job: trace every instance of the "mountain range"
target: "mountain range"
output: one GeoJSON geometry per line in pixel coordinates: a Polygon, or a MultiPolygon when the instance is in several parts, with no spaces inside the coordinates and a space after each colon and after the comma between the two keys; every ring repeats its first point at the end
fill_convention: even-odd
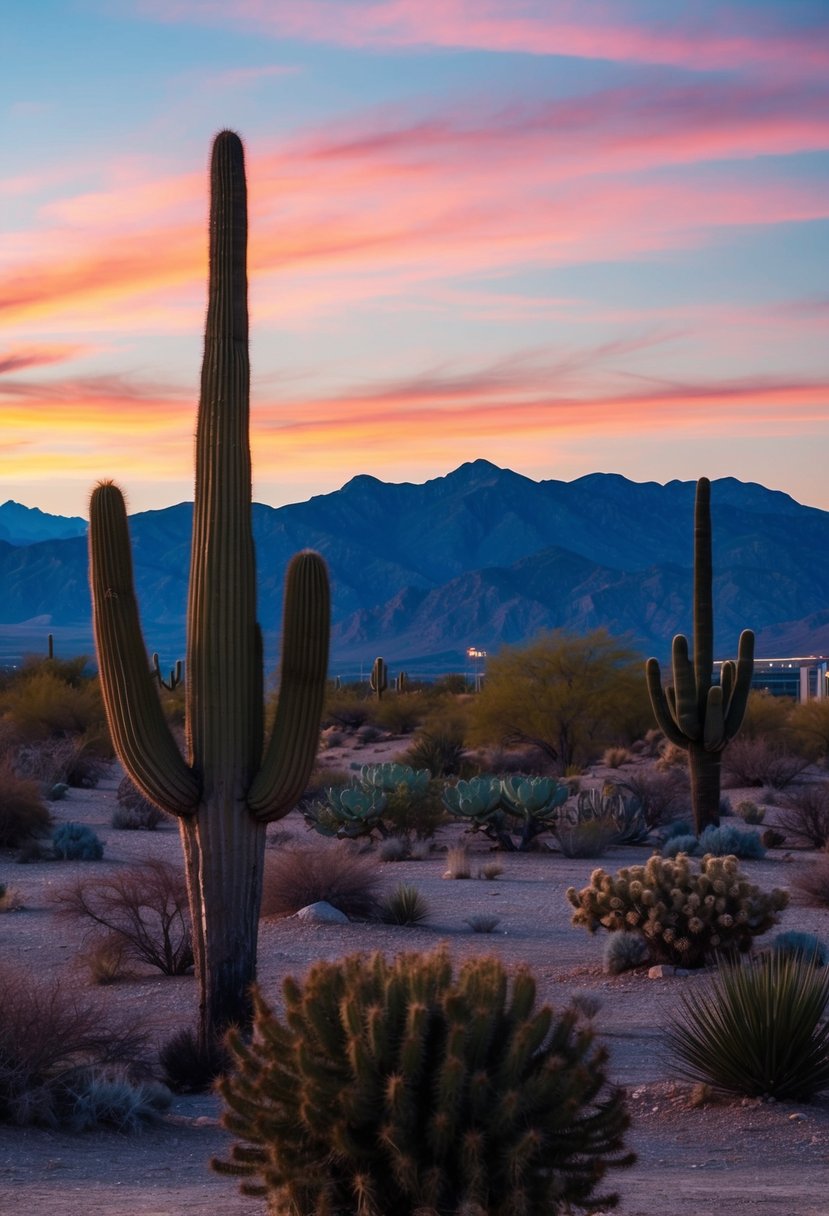
{"type": "MultiPolygon", "coordinates": [[[[492,652],[557,627],[580,633],[601,625],[646,653],[666,658],[674,632],[690,633],[694,482],[636,483],[618,475],[597,473],[571,481],[535,481],[480,459],[423,484],[394,484],[361,474],[334,492],[278,508],[254,503],[253,522],[258,564],[259,614],[270,659],[277,650],[283,574],[290,555],[302,548],[317,548],[329,562],[333,594],[332,670],[360,674],[377,654],[413,675],[464,669],[468,646],[492,652]]],[[[741,628],[755,628],[761,657],[829,652],[829,514],[759,485],[725,477],[712,483],[716,656],[733,656],[741,628]]],[[[92,651],[85,524],[6,502],[0,509],[0,657],[7,661],[26,649],[43,649],[50,631],[60,652],[92,651]]],[[[160,652],[165,663],[183,655],[192,505],[185,503],[130,518],[137,591],[147,647],[160,652]]]]}

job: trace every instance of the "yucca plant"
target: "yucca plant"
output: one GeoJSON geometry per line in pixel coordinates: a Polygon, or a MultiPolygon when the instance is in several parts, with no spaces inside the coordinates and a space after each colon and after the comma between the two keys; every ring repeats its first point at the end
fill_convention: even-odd
{"type": "Polygon", "coordinates": [[[829,974],[801,958],[774,951],[756,962],[724,962],[705,992],[681,996],[682,1010],[668,1027],[667,1041],[683,1075],[724,1092],[779,1099],[808,1100],[829,1087],[829,1024],[823,1021],[829,994],[829,974]]]}
{"type": "Polygon", "coordinates": [[[536,983],[527,968],[506,969],[495,956],[469,959],[454,976],[446,947],[428,954],[406,953],[390,961],[378,954],[314,964],[303,982],[284,981],[284,1021],[256,993],[253,1042],[234,1032],[228,1037],[236,1068],[218,1084],[228,1108],[223,1125],[238,1139],[229,1162],[213,1162],[220,1171],[241,1176],[243,1193],[268,1197],[269,1211],[286,1216],[551,1216],[613,1206],[617,1197],[594,1194],[608,1169],[632,1163],[622,1144],[628,1121],[622,1093],[606,1087],[606,1051],[595,1042],[595,1033],[573,1007],[557,1011],[536,1004],[536,983]]]}
{"type": "Polygon", "coordinates": [[[379,912],[381,920],[388,924],[405,925],[418,925],[427,919],[429,914],[429,908],[426,901],[414,885],[402,883],[389,895],[381,902],[379,912]]]}

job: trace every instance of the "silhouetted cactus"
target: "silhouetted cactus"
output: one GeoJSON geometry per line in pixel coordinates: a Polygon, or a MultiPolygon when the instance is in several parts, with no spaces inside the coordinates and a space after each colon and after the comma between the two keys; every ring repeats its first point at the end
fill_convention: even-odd
{"type": "Polygon", "coordinates": [[[379,701],[388,686],[388,673],[387,666],[384,660],[378,656],[374,661],[369,681],[371,690],[379,701]]]}
{"type": "Polygon", "coordinates": [[[672,651],[673,683],[663,689],[659,664],[655,658],[649,659],[646,666],[648,688],[657,724],[670,742],[688,751],[692,804],[697,834],[708,824],[719,824],[721,761],[723,750],[740,728],[746,708],[753,670],[754,633],[744,629],[739,640],[737,661],[723,662],[719,686],[712,684],[713,655],[712,561],[709,480],[702,477],[697,484],[695,508],[694,555],[693,629],[694,658],[690,661],[688,641],[683,635],[674,636],[672,651]]]}
{"type": "Polygon", "coordinates": [[[152,673],[158,682],[159,686],[171,692],[182,682],[182,660],[177,660],[174,667],[170,671],[169,680],[165,680],[161,672],[159,662],[159,657],[157,653],[153,653],[152,658],[152,673]]]}
{"type": "Polygon", "coordinates": [[[621,1093],[606,1088],[606,1054],[574,1007],[555,1014],[548,1006],[535,1008],[536,986],[530,971],[519,967],[510,978],[498,958],[469,959],[454,979],[447,949],[428,954],[402,954],[390,963],[379,954],[315,963],[302,983],[284,981],[285,1021],[278,1019],[258,992],[255,996],[255,1036],[250,1044],[235,1032],[228,1037],[237,1069],[218,1083],[228,1107],[223,1124],[245,1143],[233,1147],[231,1162],[213,1162],[221,1172],[240,1175],[244,1194],[267,1195],[271,1210],[294,1216],[388,1216],[430,1212],[438,1216],[552,1216],[578,1208],[611,1206],[616,1197],[593,1194],[608,1169],[632,1164],[633,1154],[623,1154],[623,1136],[629,1122],[621,1093]]]}
{"type": "Polygon", "coordinates": [[[156,806],[179,817],[190,893],[202,1042],[211,1041],[229,1023],[246,1023],[251,1013],[249,990],[254,978],[266,824],[290,811],[305,787],[316,752],[327,668],[330,595],[324,561],[308,551],[294,558],[286,575],[280,692],[273,730],[263,747],[263,683],[260,633],[255,617],[255,576],[251,516],[248,329],[246,264],[247,216],[243,147],[238,136],[226,130],[216,137],[212,152],[209,295],[196,441],[196,479],[187,628],[186,728],[188,755],[185,761],[165,720],[141,632],[134,591],[125,502],[119,490],[109,482],[97,486],[91,499],[89,542],[94,625],[102,688],[114,747],[134,783],[156,806]]]}

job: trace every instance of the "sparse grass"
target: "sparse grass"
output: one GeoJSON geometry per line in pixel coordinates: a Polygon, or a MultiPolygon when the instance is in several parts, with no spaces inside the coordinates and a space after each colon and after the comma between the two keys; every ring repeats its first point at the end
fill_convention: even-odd
{"type": "Polygon", "coordinates": [[[829,855],[825,854],[803,869],[796,871],[792,879],[792,885],[809,903],[821,907],[829,907],[829,855]]]}
{"type": "Polygon", "coordinates": [[[127,944],[119,934],[109,934],[92,940],[88,949],[78,954],[78,962],[87,968],[92,984],[105,986],[119,981],[125,974],[125,964],[127,953],[127,944]]]}
{"type": "Polygon", "coordinates": [[[602,764],[606,767],[614,769],[620,769],[623,765],[631,763],[633,758],[630,752],[626,747],[607,747],[602,757],[602,764]]]}
{"type": "Polygon", "coordinates": [[[447,879],[462,880],[471,878],[471,872],[468,849],[463,846],[457,846],[447,850],[446,861],[446,868],[442,876],[447,879]]]}
{"type": "Polygon", "coordinates": [[[390,924],[411,926],[420,924],[429,917],[429,906],[416,887],[408,884],[401,884],[383,900],[380,906],[380,919],[385,923],[390,924]]]}
{"type": "Polygon", "coordinates": [[[563,855],[569,858],[593,858],[602,856],[618,834],[615,826],[611,821],[598,818],[577,823],[562,823],[555,831],[556,840],[563,855]]]}
{"type": "Polygon", "coordinates": [[[338,843],[327,846],[299,847],[266,853],[262,907],[262,917],[282,917],[289,916],[312,903],[324,901],[337,908],[351,919],[370,919],[377,911],[381,877],[374,857],[361,855],[338,843]]]}
{"type": "Polygon", "coordinates": [[[18,887],[0,884],[0,913],[18,911],[22,910],[25,906],[22,893],[18,887]]]}
{"type": "Polygon", "coordinates": [[[769,786],[778,790],[788,787],[809,767],[809,760],[786,749],[782,744],[769,741],[762,737],[752,738],[741,735],[731,741],[723,754],[723,785],[733,788],[769,786]]]}
{"type": "Polygon", "coordinates": [[[378,849],[378,857],[381,862],[388,863],[400,862],[409,858],[409,845],[405,838],[398,836],[391,836],[380,842],[378,849]]]}
{"type": "Polygon", "coordinates": [[[111,823],[114,828],[122,830],[154,830],[167,818],[162,811],[140,793],[128,776],[124,776],[119,784],[116,797],[118,805],[112,813],[111,823]]]}

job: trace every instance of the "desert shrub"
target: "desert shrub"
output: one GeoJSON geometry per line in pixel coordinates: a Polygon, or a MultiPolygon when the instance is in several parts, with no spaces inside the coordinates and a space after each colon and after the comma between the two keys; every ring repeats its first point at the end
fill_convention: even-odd
{"type": "Polygon", "coordinates": [[[480,868],[479,873],[479,877],[489,881],[493,881],[503,873],[503,867],[499,861],[490,861],[483,864],[480,868]]]}
{"type": "Polygon", "coordinates": [[[813,863],[806,867],[796,870],[792,880],[792,885],[809,903],[823,907],[829,907],[829,855],[823,855],[813,863]]]}
{"type": "Polygon", "coordinates": [[[500,922],[500,917],[492,914],[480,913],[466,918],[465,922],[470,928],[472,932],[488,934],[493,932],[500,922]]]}
{"type": "Polygon", "coordinates": [[[182,870],[162,859],[150,859],[138,865],[132,866],[100,878],[77,878],[57,891],[52,899],[59,914],[91,922],[99,936],[116,937],[125,944],[125,957],[145,964],[170,976],[185,974],[193,963],[193,957],[186,882],[182,870]]]}
{"type": "Polygon", "coordinates": [[[417,728],[425,715],[426,709],[423,698],[417,693],[399,693],[385,697],[372,708],[372,720],[375,725],[385,731],[398,735],[408,734],[417,728]]]}
{"type": "Polygon", "coordinates": [[[403,761],[416,769],[427,768],[434,779],[442,778],[459,774],[463,770],[465,748],[463,734],[459,733],[450,726],[445,727],[435,726],[431,730],[421,730],[403,756],[403,761]]]}
{"type": "Polygon", "coordinates": [[[30,742],[47,739],[53,736],[82,735],[89,731],[106,733],[106,721],[103,703],[97,679],[84,678],[75,684],[68,682],[44,664],[41,669],[25,673],[3,692],[0,702],[6,718],[12,725],[20,742],[30,742]]]}
{"type": "Polygon", "coordinates": [[[814,966],[821,967],[825,966],[829,960],[829,948],[823,941],[813,934],[792,930],[775,935],[771,943],[771,949],[776,953],[781,953],[789,957],[795,957],[814,966]]]}
{"type": "Polygon", "coordinates": [[[231,1061],[229,1052],[222,1041],[214,1039],[202,1044],[195,1031],[189,1028],[182,1028],[163,1044],[159,1052],[159,1060],[166,1084],[177,1093],[200,1093],[212,1088],[215,1081],[229,1070],[231,1061]]]}
{"type": "Polygon", "coordinates": [[[616,975],[639,967],[648,961],[649,953],[647,945],[641,934],[624,930],[617,930],[610,933],[604,947],[603,956],[603,970],[609,974],[616,975]]]}
{"type": "Polygon", "coordinates": [[[700,852],[698,839],[694,833],[672,835],[665,839],[660,847],[660,852],[663,857],[670,858],[675,858],[680,854],[691,856],[698,855],[700,852]]]}
{"type": "Polygon", "coordinates": [[[462,845],[448,849],[446,857],[446,869],[442,877],[449,879],[470,879],[471,873],[468,849],[462,845]]]}
{"type": "Polygon", "coordinates": [[[734,808],[735,813],[747,824],[752,825],[761,825],[765,816],[765,811],[755,801],[748,799],[739,801],[734,808]]]}
{"type": "Polygon", "coordinates": [[[284,984],[285,1020],[280,1022],[258,992],[255,996],[255,1034],[249,1045],[239,1034],[229,1038],[237,1069],[219,1084],[228,1108],[222,1122],[242,1142],[217,1169],[246,1177],[245,1193],[266,1194],[273,1212],[355,1212],[355,1194],[365,1216],[421,1212],[543,1212],[551,1215],[616,1201],[594,1193],[608,1168],[631,1164],[632,1155],[622,1155],[627,1119],[622,1093],[607,1089],[606,1052],[595,1044],[594,1033],[571,1006],[560,1013],[535,1006],[535,982],[524,967],[509,976],[497,958],[470,959],[454,979],[448,950],[427,955],[403,954],[390,963],[378,955],[315,963],[302,984],[289,979],[284,984]]]}
{"type": "Polygon", "coordinates": [[[723,782],[730,787],[758,787],[769,786],[775,789],[785,789],[809,766],[809,760],[790,751],[783,744],[771,742],[761,737],[755,738],[745,737],[741,735],[731,741],[723,753],[723,782]]]}
{"type": "Polygon", "coordinates": [[[117,982],[125,973],[125,963],[127,955],[127,946],[125,940],[119,934],[107,934],[94,939],[86,950],[78,955],[78,962],[87,968],[91,980],[94,984],[102,986],[117,982]]]}
{"type": "Polygon", "coordinates": [[[408,884],[400,884],[396,889],[382,899],[379,909],[379,917],[384,923],[409,926],[420,924],[429,917],[429,908],[427,903],[416,887],[408,884]]]}
{"type": "Polygon", "coordinates": [[[401,862],[409,857],[409,842],[405,837],[391,836],[381,842],[378,848],[377,854],[380,861],[386,863],[401,862]]]}
{"type": "Polygon", "coordinates": [[[789,697],[776,696],[765,690],[752,689],[749,694],[746,708],[740,728],[740,737],[747,739],[762,739],[773,744],[786,746],[791,738],[791,719],[796,703],[789,697]]]}
{"type": "Polygon", "coordinates": [[[69,1129],[74,1132],[82,1132],[100,1127],[124,1134],[136,1133],[160,1119],[169,1109],[173,1096],[166,1086],[152,1080],[136,1084],[125,1076],[92,1069],[73,1086],[72,1101],[67,1120],[69,1129]]]}
{"type": "Polygon", "coordinates": [[[692,823],[686,819],[682,818],[672,821],[664,827],[662,835],[663,842],[666,842],[673,838],[680,836],[687,836],[694,835],[692,823]]]}
{"type": "Polygon", "coordinates": [[[777,824],[787,836],[791,836],[799,843],[818,848],[824,848],[829,841],[829,782],[815,782],[806,784],[797,790],[788,792],[781,800],[781,805],[777,813],[777,824]]]}
{"type": "Polygon", "coordinates": [[[760,835],[761,842],[766,849],[776,848],[780,847],[784,844],[786,839],[785,834],[773,828],[766,828],[760,835]]]}
{"type": "Polygon", "coordinates": [[[659,746],[659,753],[656,762],[657,771],[668,772],[675,768],[687,771],[688,754],[686,749],[673,743],[665,741],[659,746]]]}
{"type": "Polygon", "coordinates": [[[708,825],[699,836],[698,847],[700,854],[713,854],[719,856],[732,855],[740,859],[762,860],[765,856],[765,850],[757,833],[739,828],[732,824],[718,826],[708,825]]]}
{"type": "Polygon", "coordinates": [[[129,777],[125,775],[119,784],[116,796],[118,805],[113,812],[111,822],[113,827],[122,830],[155,830],[165,818],[164,813],[141,794],[129,777]]]}
{"type": "Polygon", "coordinates": [[[383,731],[372,723],[368,722],[360,726],[356,731],[356,738],[359,743],[364,745],[373,743],[383,738],[383,731]]]}
{"type": "Polygon", "coordinates": [[[822,1021],[829,996],[829,974],[783,952],[772,952],[754,963],[723,963],[718,973],[710,978],[707,991],[681,995],[682,1011],[668,1027],[666,1039],[684,1077],[711,1085],[715,1090],[757,1097],[808,1100],[829,1087],[829,1022],[822,1021]]]}
{"type": "Polygon", "coordinates": [[[618,769],[624,765],[630,763],[632,759],[632,754],[628,748],[615,746],[607,748],[604,752],[601,761],[604,766],[614,769],[618,769]]]}
{"type": "Polygon", "coordinates": [[[703,966],[707,957],[716,952],[748,951],[755,935],[762,934],[779,920],[777,914],[788,904],[788,892],[776,889],[766,894],[740,873],[736,857],[703,856],[696,871],[687,855],[680,854],[675,860],[654,855],[646,864],[622,868],[615,876],[597,868],[591,876],[590,884],[580,891],[569,888],[566,896],[575,909],[571,923],[585,927],[592,933],[601,928],[611,931],[624,929],[643,935],[652,960],[693,968],[703,966]]]}
{"type": "Polygon", "coordinates": [[[791,745],[798,753],[816,761],[829,762],[829,699],[822,698],[800,703],[792,708],[790,720],[790,735],[791,745]]]}
{"type": "Polygon", "coordinates": [[[396,834],[414,837],[419,840],[425,840],[434,836],[437,830],[447,819],[441,796],[443,784],[433,779],[424,786],[402,784],[388,792],[384,818],[390,831],[396,834]]]}
{"type": "Polygon", "coordinates": [[[71,1123],[77,1097],[96,1070],[125,1065],[140,1067],[145,1038],[133,1026],[107,1024],[99,1007],[80,999],[60,975],[46,980],[9,963],[0,965],[0,1074],[0,1122],[35,1123],[55,1127],[71,1123]]]}
{"type": "Polygon", "coordinates": [[[690,800],[690,788],[686,769],[670,768],[664,772],[650,766],[643,766],[625,772],[617,781],[618,786],[632,794],[638,800],[647,828],[652,829],[688,808],[690,800]]]}
{"type": "Polygon", "coordinates": [[[18,911],[22,910],[25,906],[23,895],[19,888],[5,884],[0,883],[0,913],[18,911]]]}
{"type": "Polygon", "coordinates": [[[609,819],[598,818],[575,823],[563,822],[555,830],[555,839],[562,854],[569,858],[593,858],[602,856],[610,845],[615,842],[617,835],[616,825],[609,819]]]}
{"type": "Polygon", "coordinates": [[[0,761],[0,848],[18,848],[27,841],[35,839],[47,831],[52,824],[51,814],[43,803],[36,783],[18,776],[7,761],[0,761]]]}
{"type": "Polygon", "coordinates": [[[54,831],[51,840],[53,853],[57,859],[90,861],[99,860],[103,857],[103,844],[95,832],[86,825],[70,822],[59,825],[54,831]]]}
{"type": "Polygon", "coordinates": [[[372,706],[365,698],[365,688],[352,687],[328,690],[322,717],[322,726],[335,725],[347,730],[355,730],[364,724],[369,718],[372,706]]]}
{"type": "Polygon", "coordinates": [[[297,847],[266,853],[263,884],[262,917],[283,917],[291,915],[312,903],[323,901],[337,908],[350,918],[370,919],[377,910],[381,877],[376,863],[373,858],[356,854],[342,845],[323,847],[316,845],[311,847],[297,847]]]}

